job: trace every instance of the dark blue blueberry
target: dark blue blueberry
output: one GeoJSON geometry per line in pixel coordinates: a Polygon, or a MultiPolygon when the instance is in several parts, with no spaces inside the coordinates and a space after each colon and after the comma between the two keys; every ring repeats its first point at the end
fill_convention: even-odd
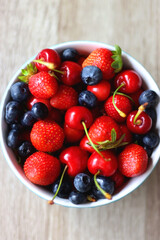
{"type": "MultiPolygon", "coordinates": [[[[113,182],[110,178],[103,176],[99,175],[98,177],[97,175],[97,179],[96,177],[98,183],[103,190],[108,193],[112,195],[114,191],[114,180],[113,182]]],[[[93,195],[97,197],[99,199],[105,198],[103,194],[99,191],[95,185],[95,183],[92,188],[93,195]]]]}
{"type": "Polygon", "coordinates": [[[77,60],[78,60],[80,55],[79,54],[79,53],[76,49],[72,48],[68,48],[62,51],[64,52],[61,53],[61,57],[62,61],[70,61],[77,62],[77,60]]]}
{"type": "Polygon", "coordinates": [[[26,127],[32,127],[33,125],[37,120],[33,115],[34,114],[30,111],[28,111],[25,113],[24,114],[21,120],[21,124],[26,127]]]}
{"type": "Polygon", "coordinates": [[[32,144],[30,143],[32,142],[26,141],[22,143],[18,148],[18,154],[22,157],[26,158],[30,156],[34,151],[34,148],[32,144]]]}
{"type": "Polygon", "coordinates": [[[21,104],[15,101],[11,101],[7,103],[5,111],[5,119],[8,124],[17,123],[19,122],[21,114],[22,109],[21,108],[21,104]]]}
{"type": "Polygon", "coordinates": [[[48,114],[48,110],[47,106],[43,103],[42,102],[38,102],[36,103],[32,106],[32,107],[31,111],[33,115],[36,119],[44,119],[46,118],[48,114]]]}
{"type": "Polygon", "coordinates": [[[11,86],[10,92],[11,90],[11,96],[13,100],[20,102],[24,101],[29,97],[30,93],[28,86],[29,85],[23,82],[17,82],[15,83],[11,86]]]}
{"type": "Polygon", "coordinates": [[[11,130],[8,134],[7,139],[7,145],[11,148],[17,148],[20,144],[21,143],[19,135],[19,131],[15,130],[11,130]]]}
{"type": "Polygon", "coordinates": [[[91,108],[95,107],[97,103],[97,99],[95,95],[91,92],[89,91],[86,90],[82,91],[79,95],[78,100],[80,105],[83,106],[88,107],[86,108],[91,108]]]}
{"type": "Polygon", "coordinates": [[[157,93],[155,91],[151,90],[145,90],[147,91],[143,91],[140,96],[139,99],[139,104],[141,105],[145,103],[148,103],[147,108],[152,106],[153,108],[159,101],[159,97],[157,93]]]}
{"type": "Polygon", "coordinates": [[[76,191],[72,191],[69,196],[69,200],[74,204],[79,204],[83,203],[87,201],[87,197],[85,193],[83,193],[76,191]]]}
{"type": "Polygon", "coordinates": [[[143,147],[146,151],[149,158],[152,154],[153,150],[153,149],[146,146],[144,146],[143,147]]]}
{"type": "Polygon", "coordinates": [[[20,131],[24,128],[23,127],[20,123],[14,123],[10,125],[10,129],[11,129],[14,130],[12,129],[19,131],[20,131]]]}
{"type": "Polygon", "coordinates": [[[101,81],[103,76],[102,73],[102,72],[98,67],[94,66],[88,66],[84,67],[81,73],[81,78],[84,83],[88,85],[93,85],[97,84],[101,81]]]}
{"type": "Polygon", "coordinates": [[[76,175],[74,179],[74,186],[78,191],[84,193],[82,192],[86,192],[90,190],[92,185],[91,177],[88,175],[84,173],[80,173],[76,175]]]}
{"type": "Polygon", "coordinates": [[[150,148],[154,148],[158,145],[159,141],[159,137],[158,134],[157,134],[154,132],[151,131],[149,132],[143,136],[143,140],[142,138],[144,146],[146,146],[150,148]]]}
{"type": "Polygon", "coordinates": [[[153,122],[156,122],[157,118],[157,114],[155,109],[152,107],[148,107],[150,108],[146,108],[145,111],[151,118],[153,122]]]}
{"type": "MultiPolygon", "coordinates": [[[[63,198],[68,198],[69,195],[72,190],[72,186],[71,182],[67,179],[64,179],[62,182],[61,186],[57,195],[58,197],[63,198]]],[[[53,183],[52,188],[53,193],[55,194],[58,188],[60,180],[58,179],[57,181],[53,183]]]]}

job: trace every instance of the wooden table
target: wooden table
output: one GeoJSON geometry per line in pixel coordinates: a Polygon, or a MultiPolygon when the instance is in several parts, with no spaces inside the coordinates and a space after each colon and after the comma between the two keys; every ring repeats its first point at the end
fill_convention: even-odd
{"type": "MultiPolygon", "coordinates": [[[[44,48],[61,42],[73,40],[92,40],[104,42],[112,45],[117,44],[124,50],[141,62],[148,70],[160,87],[160,0],[103,0],[99,1],[93,0],[47,0],[43,1],[37,0],[32,1],[26,0],[0,0],[0,80],[1,84],[0,93],[2,95],[11,77],[24,62],[39,51],[44,48]]],[[[56,205],[50,206],[44,201],[24,187],[11,171],[1,152],[0,155],[0,189],[1,193],[0,200],[0,239],[5,240],[45,240],[62,239],[69,240],[73,239],[80,240],[84,239],[139,240],[160,240],[160,163],[156,168],[148,179],[141,187],[123,199],[113,204],[93,209],[74,209],[66,208],[56,205]]]]}

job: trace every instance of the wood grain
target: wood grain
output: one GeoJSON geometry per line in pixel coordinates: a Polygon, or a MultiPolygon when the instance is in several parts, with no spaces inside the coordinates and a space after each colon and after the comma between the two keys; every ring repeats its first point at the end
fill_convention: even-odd
{"type": "MultiPolygon", "coordinates": [[[[43,48],[62,42],[73,40],[92,40],[104,42],[112,45],[116,43],[120,45],[123,49],[142,63],[148,70],[160,87],[160,49],[159,45],[160,41],[160,2],[157,0],[103,0],[99,1],[95,0],[51,0],[41,1],[37,0],[33,1],[25,0],[0,0],[0,80],[1,84],[0,93],[1,97],[11,77],[24,62],[43,48]]],[[[160,230],[159,226],[160,218],[160,165],[159,163],[147,181],[138,189],[123,199],[113,204],[93,209],[79,209],[65,208],[57,205],[53,206],[48,206],[46,202],[35,195],[23,186],[11,171],[1,152],[0,154],[0,188],[1,192],[0,203],[0,239],[7,240],[44,240],[63,239],[67,240],[72,239],[90,239],[135,240],[139,239],[144,240],[156,240],[160,239],[160,230]]]]}

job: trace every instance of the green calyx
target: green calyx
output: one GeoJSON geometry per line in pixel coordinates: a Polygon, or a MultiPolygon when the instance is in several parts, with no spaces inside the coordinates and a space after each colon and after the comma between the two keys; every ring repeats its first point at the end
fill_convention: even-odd
{"type": "Polygon", "coordinates": [[[116,50],[112,51],[113,56],[112,54],[112,59],[114,59],[114,60],[111,65],[111,66],[114,70],[115,73],[117,73],[121,71],[123,66],[122,56],[121,53],[122,53],[121,48],[117,45],[115,45],[115,49],[116,50]]]}
{"type": "Polygon", "coordinates": [[[30,82],[29,81],[29,78],[33,75],[37,73],[37,69],[36,66],[35,66],[31,63],[29,63],[26,68],[27,69],[22,69],[21,71],[22,75],[17,78],[26,83],[30,82]]]}

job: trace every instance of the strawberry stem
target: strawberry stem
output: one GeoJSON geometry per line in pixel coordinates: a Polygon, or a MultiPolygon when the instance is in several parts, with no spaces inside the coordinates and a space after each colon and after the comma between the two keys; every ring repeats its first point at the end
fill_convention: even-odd
{"type": "Polygon", "coordinates": [[[66,165],[62,173],[59,184],[57,190],[52,199],[47,202],[52,205],[53,203],[54,205],[54,200],[56,197],[60,189],[64,176],[65,173],[68,167],[68,165],[66,165]]]}
{"type": "Polygon", "coordinates": [[[122,53],[121,48],[117,45],[115,45],[115,51],[112,51],[112,59],[114,59],[114,60],[111,65],[111,66],[114,70],[115,74],[116,73],[120,72],[123,66],[122,56],[121,53],[122,53]]]}
{"type": "Polygon", "coordinates": [[[115,104],[115,99],[114,101],[115,96],[120,88],[124,86],[125,84],[126,83],[122,83],[115,91],[113,94],[113,96],[112,101],[115,108],[116,109],[120,116],[125,118],[126,116],[126,114],[119,109],[115,104]]]}
{"type": "Polygon", "coordinates": [[[138,110],[133,120],[133,123],[136,125],[140,125],[142,122],[143,121],[139,119],[138,121],[137,119],[142,112],[144,111],[148,104],[147,102],[139,106],[138,110]]]}
{"type": "Polygon", "coordinates": [[[112,197],[111,194],[108,193],[101,188],[97,181],[97,177],[96,179],[97,175],[101,174],[100,173],[100,170],[98,170],[96,174],[94,176],[94,182],[97,188],[105,197],[106,198],[110,200],[111,200],[112,197]]]}

